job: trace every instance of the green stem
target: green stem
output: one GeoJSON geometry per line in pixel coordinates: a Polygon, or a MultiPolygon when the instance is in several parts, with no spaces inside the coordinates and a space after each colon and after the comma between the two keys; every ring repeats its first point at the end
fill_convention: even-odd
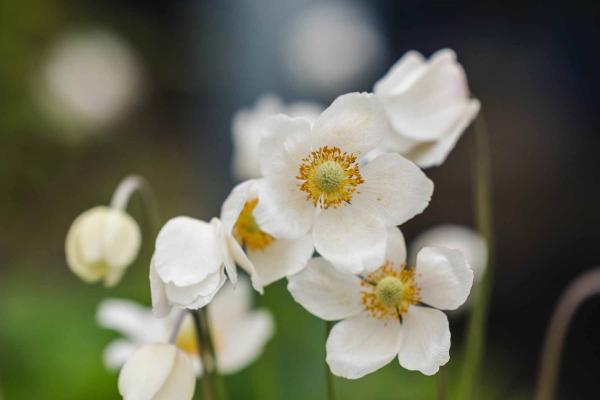
{"type": "Polygon", "coordinates": [[[570,324],[579,306],[592,296],[600,294],[600,268],[596,268],[580,276],[568,286],[561,296],[552,316],[552,318],[548,327],[540,362],[540,369],[538,379],[535,400],[550,400],[555,399],[560,361],[564,343],[570,324]]]}
{"type": "Polygon", "coordinates": [[[217,372],[216,355],[211,333],[210,328],[208,314],[205,307],[191,312],[196,330],[196,331],[203,371],[202,381],[203,383],[203,396],[205,400],[226,400],[226,395],[224,385],[217,372]]]}
{"type": "Polygon", "coordinates": [[[437,384],[438,400],[447,400],[447,372],[445,367],[441,367],[437,375],[437,384]]]}
{"type": "Polygon", "coordinates": [[[473,169],[473,187],[476,225],[479,231],[486,241],[488,249],[488,264],[481,281],[474,289],[474,301],[467,327],[465,351],[458,389],[458,399],[465,400],[470,400],[473,395],[484,350],[484,339],[486,335],[486,324],[493,279],[493,269],[495,250],[493,227],[491,183],[491,161],[489,135],[481,112],[474,124],[473,169]]]}
{"type": "MultiPolygon", "coordinates": [[[[335,400],[336,396],[335,395],[335,385],[334,378],[326,361],[324,363],[324,368],[326,384],[327,398],[329,400],[335,400]]],[[[333,327],[333,322],[329,321],[324,321],[324,338],[326,342],[332,327],[333,327]]]]}
{"type": "Polygon", "coordinates": [[[158,233],[160,220],[156,198],[147,180],[141,176],[137,175],[129,175],[120,182],[113,194],[110,205],[113,208],[125,211],[132,197],[135,193],[139,193],[142,200],[142,204],[154,237],[158,233]]]}

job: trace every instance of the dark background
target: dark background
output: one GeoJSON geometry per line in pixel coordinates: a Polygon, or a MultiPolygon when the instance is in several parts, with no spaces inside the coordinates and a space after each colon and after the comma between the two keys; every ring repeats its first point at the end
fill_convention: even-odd
{"type": "MultiPolygon", "coordinates": [[[[384,47],[380,59],[357,79],[336,91],[315,89],[295,83],[286,70],[281,39],[290,19],[313,1],[116,1],[0,1],[0,397],[12,398],[109,398],[116,396],[115,376],[101,369],[100,350],[112,335],[95,326],[93,315],[96,303],[108,295],[134,298],[149,303],[145,269],[153,241],[147,238],[140,261],[134,265],[121,286],[114,290],[84,286],[66,269],[63,250],[65,234],[75,215],[96,204],[106,204],[120,178],[135,171],[150,179],[158,196],[164,219],[181,214],[207,219],[219,212],[220,204],[234,184],[229,168],[231,115],[239,108],[250,106],[264,92],[276,92],[286,100],[311,99],[328,105],[339,93],[368,89],[406,51],[413,48],[427,55],[445,46],[454,49],[467,72],[472,92],[479,98],[492,138],[494,209],[498,245],[494,288],[488,327],[488,355],[482,369],[493,389],[486,398],[527,398],[531,394],[546,324],[561,292],[574,277],[600,263],[599,229],[600,215],[600,158],[598,20],[600,7],[594,2],[481,2],[379,1],[341,4],[359,5],[379,31],[384,47]],[[89,133],[50,122],[34,100],[35,77],[51,44],[65,32],[97,26],[116,33],[134,49],[143,65],[145,90],[135,106],[115,122],[89,133]]],[[[264,368],[295,366],[279,377],[278,391],[254,390],[255,398],[273,398],[321,392],[321,361],[295,359],[304,353],[322,358],[318,322],[294,306],[280,283],[258,303],[274,306],[278,325],[287,324],[258,366],[227,380],[233,394],[242,392],[264,368]],[[296,324],[317,338],[285,337],[296,324]]],[[[575,318],[564,350],[560,380],[561,399],[590,399],[600,391],[600,298],[586,302],[575,318]]],[[[402,227],[407,239],[438,223],[472,224],[469,130],[443,166],[426,171],[437,185],[433,200],[427,212],[402,227]]],[[[401,388],[408,398],[429,398],[436,383],[393,366],[383,370],[381,379],[371,378],[342,386],[347,393],[360,394],[360,389],[391,379],[425,388],[420,392],[401,388]]],[[[453,320],[453,346],[460,347],[464,320],[453,320]]],[[[400,395],[380,390],[377,399],[400,395]]],[[[139,204],[133,204],[132,215],[141,217],[139,204]]]]}

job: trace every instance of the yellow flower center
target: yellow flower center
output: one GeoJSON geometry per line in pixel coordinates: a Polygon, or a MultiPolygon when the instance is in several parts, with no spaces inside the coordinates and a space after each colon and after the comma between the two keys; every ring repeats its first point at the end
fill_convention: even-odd
{"type": "Polygon", "coordinates": [[[307,193],[307,200],[312,201],[315,207],[318,205],[323,208],[336,207],[344,203],[349,203],[358,186],[364,181],[361,175],[357,161],[357,155],[342,152],[340,148],[324,146],[312,152],[307,158],[303,159],[299,167],[299,173],[297,177],[301,182],[299,186],[301,190],[307,193]]]}
{"type": "Polygon", "coordinates": [[[246,202],[234,226],[233,231],[234,236],[242,246],[252,250],[262,250],[274,241],[274,237],[262,231],[256,221],[253,215],[253,211],[258,203],[259,199],[255,198],[246,202]]]}
{"type": "Polygon", "coordinates": [[[382,267],[362,279],[361,301],[371,316],[378,319],[399,318],[408,311],[409,306],[419,303],[420,298],[420,290],[416,283],[414,268],[409,268],[403,265],[401,268],[395,268],[390,262],[386,262],[382,267]]]}
{"type": "MultiPolygon", "coordinates": [[[[175,340],[175,345],[181,350],[191,356],[199,356],[200,354],[201,346],[199,346],[195,328],[191,316],[187,315],[180,327],[175,340]]],[[[217,353],[220,346],[220,336],[213,326],[211,331],[214,346],[217,353]]]]}
{"type": "Polygon", "coordinates": [[[178,348],[186,353],[190,355],[199,355],[200,350],[193,326],[190,324],[183,323],[177,335],[175,343],[178,348]]]}

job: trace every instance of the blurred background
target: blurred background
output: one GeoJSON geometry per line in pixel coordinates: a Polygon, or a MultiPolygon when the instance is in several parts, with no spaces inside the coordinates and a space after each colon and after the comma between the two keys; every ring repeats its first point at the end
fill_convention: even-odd
{"type": "MultiPolygon", "coordinates": [[[[482,398],[522,399],[531,397],[545,327],[560,293],[576,275],[600,263],[598,226],[600,221],[600,148],[598,100],[600,59],[597,51],[599,6],[594,2],[569,2],[557,7],[544,2],[318,1],[301,0],[189,1],[0,0],[0,399],[117,399],[116,374],[103,369],[101,350],[116,334],[96,326],[95,308],[104,297],[126,297],[150,304],[147,271],[153,241],[137,199],[129,208],[144,230],[143,252],[116,289],[85,285],[67,270],[63,248],[66,231],[77,214],[98,204],[107,204],[119,180],[130,173],[140,173],[151,182],[158,197],[163,220],[181,214],[207,219],[219,213],[220,205],[235,183],[231,177],[231,118],[238,108],[252,106],[262,93],[276,93],[286,100],[313,100],[328,105],[339,93],[369,89],[406,50],[415,49],[427,55],[443,47],[453,48],[466,69],[472,91],[481,100],[492,138],[497,266],[489,323],[487,355],[483,365],[482,398]]],[[[257,363],[226,380],[231,399],[317,399],[324,394],[322,324],[293,302],[281,281],[256,300],[276,314],[277,334],[257,363]]],[[[595,399],[600,389],[600,302],[599,298],[587,302],[576,317],[566,343],[560,378],[561,399],[595,399]]],[[[473,224],[470,177],[470,130],[443,166],[426,171],[436,184],[436,192],[428,211],[402,228],[408,240],[428,227],[442,223],[473,224]]],[[[395,363],[359,381],[337,381],[341,399],[433,399],[436,379],[403,370],[395,363]]],[[[449,370],[451,388],[457,375],[465,316],[451,319],[453,340],[449,370]]]]}

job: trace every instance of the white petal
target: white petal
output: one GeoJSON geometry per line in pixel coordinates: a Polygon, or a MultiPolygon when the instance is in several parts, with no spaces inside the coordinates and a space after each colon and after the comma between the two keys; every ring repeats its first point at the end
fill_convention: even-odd
{"type": "Polygon", "coordinates": [[[413,79],[410,85],[402,85],[402,90],[396,90],[395,94],[381,97],[390,122],[396,131],[404,136],[423,141],[430,141],[439,139],[449,132],[463,113],[468,104],[469,91],[464,71],[461,65],[457,63],[455,54],[450,50],[443,50],[433,55],[423,72],[413,79]]]}
{"type": "Polygon", "coordinates": [[[110,209],[105,221],[104,244],[105,258],[108,264],[116,268],[124,268],[131,264],[137,256],[141,243],[141,232],[139,227],[135,220],[128,214],[122,211],[114,209],[110,209]]]}
{"type": "Polygon", "coordinates": [[[248,180],[235,186],[223,204],[221,210],[220,218],[225,230],[231,231],[236,223],[241,212],[246,202],[258,197],[258,193],[256,188],[257,180],[248,180]]]}
{"type": "Polygon", "coordinates": [[[416,264],[416,281],[420,289],[421,301],[426,304],[436,308],[450,310],[456,309],[465,302],[470,292],[473,281],[473,272],[460,250],[449,249],[444,247],[425,247],[418,252],[416,264]]]}
{"type": "Polygon", "coordinates": [[[379,100],[375,95],[366,93],[351,93],[338,97],[321,115],[315,122],[312,133],[312,148],[316,149],[325,146],[335,146],[348,153],[363,154],[375,148],[382,139],[385,132],[390,130],[383,108],[379,100]]]}
{"type": "Polygon", "coordinates": [[[217,358],[217,363],[219,371],[225,374],[231,374],[237,372],[255,361],[263,351],[265,345],[272,336],[274,332],[274,326],[273,319],[270,313],[266,311],[256,311],[247,314],[230,326],[225,331],[220,330],[219,343],[217,358]]]}
{"type": "Polygon", "coordinates": [[[417,51],[411,50],[404,54],[390,69],[385,76],[375,83],[374,89],[374,93],[379,96],[390,96],[403,91],[412,84],[414,80],[423,69],[425,62],[425,58],[417,51]]]}
{"type": "Polygon", "coordinates": [[[406,245],[404,237],[400,229],[396,227],[390,227],[387,231],[386,255],[385,257],[386,261],[390,262],[395,266],[399,267],[406,262],[406,245]]]}
{"type": "Polygon", "coordinates": [[[232,122],[233,158],[232,159],[233,163],[232,167],[236,178],[241,180],[260,177],[259,149],[260,141],[264,132],[265,120],[269,117],[280,113],[283,105],[278,97],[268,94],[260,97],[256,103],[255,107],[248,109],[243,109],[235,113],[232,122]]]}
{"type": "Polygon", "coordinates": [[[166,290],[165,285],[156,272],[154,261],[154,256],[151,260],[149,277],[150,283],[151,295],[152,307],[154,315],[158,317],[164,317],[170,313],[172,308],[168,301],[166,294],[166,290]]]}
{"type": "Polygon", "coordinates": [[[158,393],[151,400],[190,400],[193,398],[196,379],[196,375],[191,360],[186,354],[178,350],[176,356],[171,373],[158,393]]]}
{"type": "Polygon", "coordinates": [[[270,177],[274,175],[292,178],[296,176],[302,159],[308,156],[311,150],[310,145],[310,139],[311,125],[309,121],[303,118],[291,118],[281,114],[270,118],[266,121],[265,128],[265,133],[260,143],[259,155],[261,164],[261,169],[263,176],[270,177]]]}
{"type": "Polygon", "coordinates": [[[252,305],[252,291],[246,278],[240,278],[235,288],[232,284],[226,284],[218,293],[208,307],[209,318],[212,324],[219,330],[226,329],[246,314],[252,305]]]}
{"type": "Polygon", "coordinates": [[[148,308],[130,300],[118,299],[105,299],[99,304],[96,315],[96,319],[99,325],[105,328],[116,331],[133,341],[137,343],[143,343],[156,341],[167,338],[162,336],[164,332],[162,320],[157,319],[148,308]]]}
{"type": "Polygon", "coordinates": [[[185,286],[195,284],[218,271],[224,265],[217,233],[214,226],[206,222],[187,217],[177,217],[168,221],[158,234],[154,259],[156,271],[164,282],[171,282],[178,286],[185,286]]]}
{"type": "Polygon", "coordinates": [[[140,346],[124,339],[116,339],[109,343],[103,351],[103,362],[106,369],[111,370],[116,370],[120,369],[135,352],[138,348],[140,346]]]}
{"type": "Polygon", "coordinates": [[[87,282],[95,282],[102,278],[106,271],[105,267],[99,268],[92,265],[90,263],[85,257],[83,250],[83,246],[81,242],[81,237],[82,227],[86,220],[87,215],[94,209],[85,212],[76,218],[68,231],[65,243],[65,250],[68,266],[78,277],[87,282]]]}
{"type": "Polygon", "coordinates": [[[185,307],[195,302],[200,297],[208,297],[212,298],[223,284],[222,272],[216,272],[209,275],[199,283],[186,286],[177,286],[169,282],[165,287],[168,300],[172,303],[185,307]]]}
{"type": "Polygon", "coordinates": [[[231,229],[227,229],[221,221],[217,218],[212,218],[210,222],[213,226],[218,237],[219,245],[219,249],[224,266],[226,272],[228,277],[234,285],[237,281],[237,267],[232,253],[229,248],[229,237],[233,235],[231,235],[231,229]]]}
{"type": "Polygon", "coordinates": [[[398,358],[401,366],[409,370],[414,370],[419,371],[426,375],[434,375],[439,369],[439,367],[445,365],[449,360],[450,338],[450,333],[448,320],[445,314],[439,310],[417,306],[412,306],[403,317],[403,321],[401,326],[402,332],[402,338],[398,358]]]}
{"type": "Polygon", "coordinates": [[[253,212],[256,221],[262,230],[278,238],[296,239],[306,234],[312,226],[314,219],[315,209],[312,203],[306,199],[306,194],[300,190],[296,179],[276,179],[274,178],[262,180],[259,186],[259,196],[260,200],[253,212]]]}
{"type": "Polygon", "coordinates": [[[387,233],[385,223],[369,209],[358,207],[353,204],[324,210],[317,216],[313,230],[313,240],[316,250],[336,267],[354,273],[359,273],[382,265],[384,261],[387,233]]]}
{"type": "Polygon", "coordinates": [[[460,250],[464,255],[468,263],[471,267],[474,273],[474,278],[475,282],[479,281],[483,275],[487,264],[488,253],[486,243],[483,237],[477,231],[465,226],[447,224],[449,225],[440,225],[427,230],[414,239],[411,243],[409,252],[413,258],[410,265],[415,265],[416,254],[423,248],[429,246],[438,246],[460,250]]]}
{"type": "MultiPolygon", "coordinates": [[[[250,275],[251,280],[253,288],[262,295],[264,292],[262,283],[261,283],[253,263],[248,257],[242,248],[233,235],[228,235],[227,242],[228,250],[237,264],[250,275]]],[[[232,281],[234,284],[236,283],[232,281]]]]}
{"type": "Polygon", "coordinates": [[[379,156],[360,169],[365,181],[359,188],[360,192],[354,197],[353,203],[359,207],[369,209],[373,213],[378,213],[388,226],[400,225],[423,211],[428,205],[432,195],[434,186],[432,181],[414,164],[398,154],[388,153],[379,156]]]}
{"type": "Polygon", "coordinates": [[[248,256],[254,265],[259,281],[263,287],[268,285],[286,276],[296,273],[306,266],[314,251],[311,234],[308,234],[298,239],[276,239],[264,249],[258,250],[254,250],[248,249],[248,256]]]}
{"type": "Polygon", "coordinates": [[[473,99],[465,109],[463,114],[458,120],[456,124],[448,134],[436,141],[430,142],[425,142],[408,150],[404,155],[422,168],[427,168],[442,165],[466,129],[478,114],[480,108],[480,104],[478,100],[473,99]]]}
{"type": "Polygon", "coordinates": [[[331,331],[326,343],[326,360],[333,374],[348,379],[358,379],[384,366],[394,359],[398,353],[400,342],[400,326],[397,320],[384,321],[370,317],[367,313],[363,313],[357,316],[342,321],[336,324],[331,331]]]}
{"type": "Polygon", "coordinates": [[[138,349],[126,363],[121,370],[118,383],[119,393],[123,396],[124,400],[153,400],[155,396],[168,378],[175,362],[177,351],[175,346],[167,344],[151,344],[138,349]]]}
{"type": "Polygon", "coordinates": [[[82,220],[79,229],[79,241],[81,254],[81,258],[87,263],[94,263],[103,261],[105,258],[104,236],[105,234],[106,220],[109,213],[109,207],[99,206],[82,213],[78,219],[82,220]]]}
{"type": "Polygon", "coordinates": [[[352,274],[339,271],[323,258],[317,257],[310,260],[307,265],[301,272],[288,277],[288,289],[296,302],[300,304],[313,315],[325,320],[338,320],[358,315],[364,308],[360,299],[360,279],[352,274]]]}

